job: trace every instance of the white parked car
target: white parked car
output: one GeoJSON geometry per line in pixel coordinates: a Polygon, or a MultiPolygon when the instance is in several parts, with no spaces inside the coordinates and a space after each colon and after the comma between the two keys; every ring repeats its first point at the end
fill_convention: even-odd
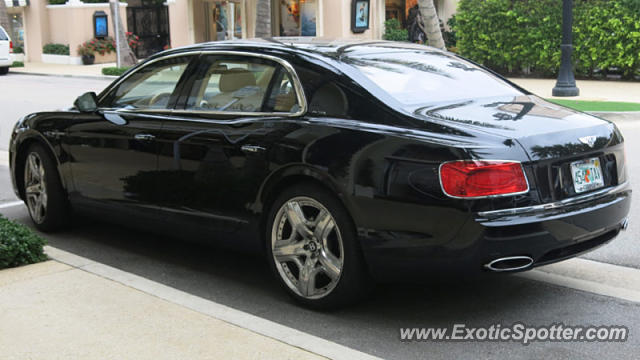
{"type": "Polygon", "coordinates": [[[10,57],[10,53],[13,47],[11,40],[7,32],[0,26],[0,75],[4,75],[7,74],[12,63],[10,57]]]}

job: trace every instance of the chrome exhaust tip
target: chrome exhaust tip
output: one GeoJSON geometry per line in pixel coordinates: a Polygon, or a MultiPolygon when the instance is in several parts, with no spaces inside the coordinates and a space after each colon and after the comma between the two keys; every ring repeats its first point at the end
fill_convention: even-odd
{"type": "Polygon", "coordinates": [[[621,230],[625,231],[626,230],[627,230],[629,222],[629,218],[628,217],[624,219],[623,220],[621,223],[621,230]]]}
{"type": "Polygon", "coordinates": [[[521,270],[525,269],[529,267],[533,264],[533,259],[528,256],[513,256],[509,257],[505,257],[496,259],[484,265],[485,268],[491,271],[498,272],[504,272],[521,270]]]}

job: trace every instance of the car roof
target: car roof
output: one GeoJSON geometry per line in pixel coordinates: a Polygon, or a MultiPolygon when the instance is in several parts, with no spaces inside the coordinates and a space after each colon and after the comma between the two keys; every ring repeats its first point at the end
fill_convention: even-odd
{"type": "Polygon", "coordinates": [[[444,51],[423,45],[404,42],[397,42],[381,40],[366,41],[349,39],[313,38],[303,37],[268,38],[218,41],[195,44],[159,53],[158,57],[174,53],[193,51],[234,50],[256,52],[277,50],[290,53],[326,57],[339,61],[343,55],[354,56],[387,52],[412,51],[420,51],[442,55],[448,54],[444,51]]]}

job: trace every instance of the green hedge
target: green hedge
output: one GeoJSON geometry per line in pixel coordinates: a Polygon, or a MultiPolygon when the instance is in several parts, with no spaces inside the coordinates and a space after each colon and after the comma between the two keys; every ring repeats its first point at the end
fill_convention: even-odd
{"type": "Polygon", "coordinates": [[[43,239],[34,233],[27,227],[8,220],[0,215],[0,269],[35,263],[46,260],[47,258],[43,251],[43,247],[46,243],[43,239]]]}
{"type": "MultiPolygon", "coordinates": [[[[554,75],[559,67],[562,17],[562,0],[460,0],[455,27],[458,51],[463,55],[503,73],[519,74],[529,72],[540,75],[554,75]]],[[[640,69],[640,0],[622,0],[618,1],[596,0],[574,0],[574,60],[577,75],[593,76],[595,72],[616,70],[626,78],[632,78],[640,69]]]]}
{"type": "Polygon", "coordinates": [[[11,66],[13,68],[24,67],[24,63],[20,61],[14,61],[11,66]]]}
{"type": "Polygon", "coordinates": [[[102,73],[103,75],[116,76],[120,76],[130,69],[130,67],[104,67],[106,68],[102,68],[102,73]]]}
{"type": "Polygon", "coordinates": [[[70,52],[69,45],[59,44],[55,44],[51,43],[53,44],[47,44],[43,46],[43,54],[62,55],[70,55],[70,52]]]}
{"type": "Polygon", "coordinates": [[[397,19],[393,18],[392,19],[386,20],[384,24],[385,26],[385,32],[383,35],[383,39],[391,41],[408,41],[408,32],[406,29],[402,29],[400,22],[397,19]]]}

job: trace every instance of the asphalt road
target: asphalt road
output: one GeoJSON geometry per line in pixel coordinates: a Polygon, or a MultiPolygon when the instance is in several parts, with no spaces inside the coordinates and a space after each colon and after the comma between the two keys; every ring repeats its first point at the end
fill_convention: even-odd
{"type": "Polygon", "coordinates": [[[7,150],[11,131],[16,121],[23,116],[33,112],[69,108],[78,96],[89,91],[93,91],[97,93],[105,88],[111,82],[106,80],[67,78],[14,74],[10,73],[0,77],[0,150],[7,150]]]}
{"type": "MultiPolygon", "coordinates": [[[[53,246],[144,277],[190,293],[327,339],[370,354],[393,359],[447,358],[470,359],[499,358],[520,359],[543,358],[565,359],[636,358],[640,351],[640,304],[511,276],[489,276],[482,278],[410,285],[383,285],[378,287],[370,300],[356,307],[335,312],[315,312],[303,309],[293,304],[272,278],[263,258],[230,252],[221,248],[178,241],[113,225],[96,220],[79,220],[70,231],[46,237],[53,246]],[[626,343],[536,343],[526,346],[516,343],[476,342],[469,343],[439,342],[400,342],[399,327],[449,327],[457,323],[479,326],[495,323],[509,324],[520,321],[532,325],[548,325],[559,322],[569,325],[626,325],[632,334],[626,343]]],[[[0,138],[5,137],[4,128],[10,128],[17,117],[39,109],[64,107],[86,88],[94,90],[107,84],[86,80],[11,75],[0,79],[0,109],[8,109],[0,114],[0,138]],[[53,97],[67,102],[52,105],[53,97]],[[30,101],[22,101],[21,97],[29,95],[30,101]]],[[[586,256],[595,260],[637,267],[640,263],[640,250],[636,244],[639,225],[634,220],[639,213],[634,205],[630,229],[612,243],[586,256]]],[[[633,180],[640,174],[637,144],[629,140],[640,136],[640,126],[632,121],[619,124],[627,139],[630,172],[633,180]]],[[[2,215],[30,224],[24,205],[0,209],[2,215]]],[[[11,199],[12,193],[6,181],[0,180],[0,199],[11,199]]],[[[0,179],[7,179],[7,168],[0,166],[0,179]]]]}

